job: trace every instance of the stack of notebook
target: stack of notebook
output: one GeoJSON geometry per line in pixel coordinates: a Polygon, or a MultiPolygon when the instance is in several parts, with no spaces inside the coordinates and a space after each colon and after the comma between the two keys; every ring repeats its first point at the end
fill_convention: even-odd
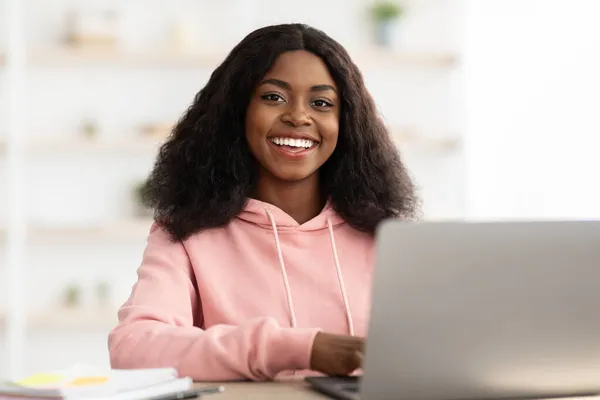
{"type": "Polygon", "coordinates": [[[192,390],[192,379],[185,377],[179,377],[175,369],[167,368],[127,370],[114,370],[83,366],[76,366],[63,370],[37,374],[15,381],[0,383],[0,400],[14,399],[27,400],[51,400],[55,399],[74,400],[128,400],[169,398],[172,394],[174,399],[179,394],[192,390]]]}

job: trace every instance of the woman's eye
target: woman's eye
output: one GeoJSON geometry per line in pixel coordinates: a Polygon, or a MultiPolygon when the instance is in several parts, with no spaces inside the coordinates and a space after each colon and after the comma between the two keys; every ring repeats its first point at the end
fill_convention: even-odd
{"type": "Polygon", "coordinates": [[[280,95],[276,94],[267,94],[260,97],[263,97],[261,98],[268,101],[279,102],[284,101],[284,100],[280,95]]]}
{"type": "Polygon", "coordinates": [[[332,104],[326,101],[322,100],[316,100],[312,102],[313,105],[320,108],[323,107],[331,107],[332,105],[332,104]]]}

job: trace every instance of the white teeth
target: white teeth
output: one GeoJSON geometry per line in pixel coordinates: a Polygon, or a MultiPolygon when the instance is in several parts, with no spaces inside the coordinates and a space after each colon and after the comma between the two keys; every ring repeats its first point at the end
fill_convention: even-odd
{"type": "Polygon", "coordinates": [[[293,147],[305,148],[309,148],[313,146],[315,143],[314,141],[305,139],[297,139],[287,138],[273,137],[275,138],[270,138],[271,141],[276,144],[281,146],[282,145],[293,147]]]}

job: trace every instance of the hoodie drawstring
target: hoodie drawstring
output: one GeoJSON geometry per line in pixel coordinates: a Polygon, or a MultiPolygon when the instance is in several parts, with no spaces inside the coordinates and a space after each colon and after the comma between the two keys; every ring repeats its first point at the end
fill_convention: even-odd
{"type": "Polygon", "coordinates": [[[292,328],[297,328],[297,323],[295,311],[291,294],[287,272],[283,258],[282,252],[279,239],[275,221],[273,216],[270,210],[266,209],[266,212],[270,220],[274,234],[275,243],[279,261],[283,279],[287,300],[291,321],[292,328]]]}
{"type": "MultiPolygon", "coordinates": [[[[296,329],[297,326],[297,321],[289,284],[287,272],[284,261],[276,225],[275,220],[270,210],[264,209],[271,223],[274,234],[275,243],[278,257],[283,279],[291,321],[291,326],[296,329]]],[[[354,337],[354,326],[344,282],[338,255],[331,221],[328,217],[327,221],[334,261],[336,268],[338,281],[343,300],[350,335],[354,337]]]]}
{"type": "Polygon", "coordinates": [[[328,217],[327,221],[330,238],[337,275],[344,304],[349,331],[350,336],[354,336],[354,326],[351,312],[350,311],[348,299],[340,264],[335,242],[333,227],[330,219],[328,217]]]}

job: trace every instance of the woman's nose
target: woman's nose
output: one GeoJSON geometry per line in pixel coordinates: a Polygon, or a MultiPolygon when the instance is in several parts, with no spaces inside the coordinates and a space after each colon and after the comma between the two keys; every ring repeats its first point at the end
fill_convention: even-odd
{"type": "Polygon", "coordinates": [[[295,127],[306,126],[312,124],[312,119],[309,114],[307,110],[303,107],[296,106],[287,110],[282,114],[281,119],[284,123],[295,127]]]}

